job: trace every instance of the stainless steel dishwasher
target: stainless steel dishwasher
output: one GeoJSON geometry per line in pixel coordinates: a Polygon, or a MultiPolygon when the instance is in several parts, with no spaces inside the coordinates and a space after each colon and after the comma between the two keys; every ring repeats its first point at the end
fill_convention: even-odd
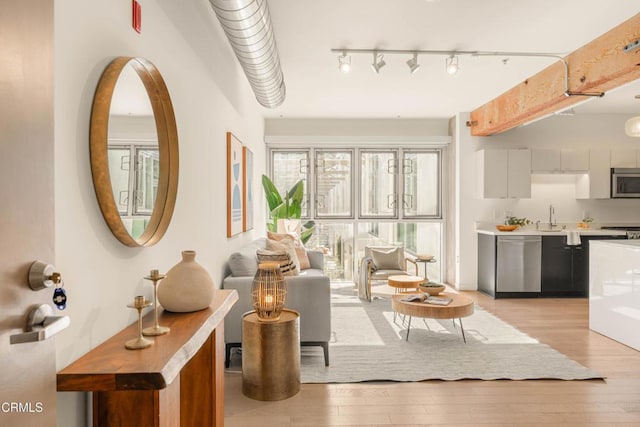
{"type": "Polygon", "coordinates": [[[498,236],[497,240],[496,281],[496,292],[541,292],[541,260],[542,240],[541,236],[498,236]]]}

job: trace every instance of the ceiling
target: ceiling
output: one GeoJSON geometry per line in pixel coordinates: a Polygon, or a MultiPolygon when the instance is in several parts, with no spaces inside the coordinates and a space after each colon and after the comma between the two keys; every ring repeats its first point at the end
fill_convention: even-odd
{"type": "MultiPolygon", "coordinates": [[[[510,51],[515,52],[551,52],[568,54],[640,12],[640,2],[628,0],[535,0],[523,1],[501,0],[268,0],[287,89],[287,98],[281,106],[272,110],[264,109],[264,115],[269,118],[448,118],[458,112],[471,111],[494,98],[552,63],[550,58],[514,57],[503,63],[503,57],[460,57],[460,71],[453,77],[445,72],[445,56],[419,56],[420,70],[411,75],[406,63],[410,55],[385,55],[386,66],[377,75],[371,70],[372,54],[352,54],[352,72],[343,75],[338,68],[337,54],[330,52],[331,48],[510,51]]],[[[578,113],[640,113],[640,100],[634,100],[634,94],[640,94],[640,82],[634,82],[622,90],[612,91],[603,98],[591,101],[575,108],[578,113]]]]}

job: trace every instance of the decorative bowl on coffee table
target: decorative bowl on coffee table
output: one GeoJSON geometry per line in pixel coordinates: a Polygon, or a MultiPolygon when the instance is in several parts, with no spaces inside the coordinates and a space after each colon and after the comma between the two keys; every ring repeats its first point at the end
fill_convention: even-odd
{"type": "Polygon", "coordinates": [[[428,284],[424,284],[419,287],[420,291],[425,292],[430,294],[428,295],[437,295],[445,290],[445,286],[440,284],[434,283],[430,283],[428,284]]]}

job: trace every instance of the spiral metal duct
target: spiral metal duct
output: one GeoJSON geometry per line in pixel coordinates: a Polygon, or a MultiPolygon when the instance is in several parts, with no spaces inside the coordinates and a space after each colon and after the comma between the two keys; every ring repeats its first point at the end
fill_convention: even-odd
{"type": "Polygon", "coordinates": [[[209,0],[247,77],[259,103],[263,106],[269,108],[276,108],[284,101],[286,93],[284,81],[268,7],[266,0],[209,0]]]}

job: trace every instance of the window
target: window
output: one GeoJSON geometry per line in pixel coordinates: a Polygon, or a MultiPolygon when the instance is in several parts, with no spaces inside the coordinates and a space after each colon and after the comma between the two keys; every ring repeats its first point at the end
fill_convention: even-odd
{"type": "Polygon", "coordinates": [[[374,151],[362,150],[360,153],[360,212],[359,217],[364,218],[393,218],[397,217],[397,191],[396,187],[397,165],[397,151],[374,151]]]}
{"type": "MultiPolygon", "coordinates": [[[[303,217],[316,221],[316,231],[306,247],[322,250],[325,254],[325,267],[332,280],[353,280],[366,245],[402,245],[409,254],[425,253],[434,255],[437,262],[429,265],[428,278],[438,281],[442,275],[444,225],[442,207],[443,148],[414,148],[369,146],[350,149],[337,149],[306,147],[294,148],[269,148],[271,161],[269,168],[272,180],[282,193],[300,179],[304,180],[307,202],[303,208],[303,217]]],[[[420,274],[426,274],[421,268],[420,274]]]]}
{"type": "Polygon", "coordinates": [[[317,218],[353,218],[352,179],[352,151],[339,151],[317,150],[315,158],[315,166],[316,170],[315,183],[315,214],[317,218]]]}
{"type": "Polygon", "coordinates": [[[441,218],[441,168],[440,151],[406,151],[403,153],[402,172],[404,178],[403,209],[403,216],[414,218],[420,217],[437,218],[441,218]]]}
{"type": "Polygon", "coordinates": [[[159,172],[159,153],[157,144],[150,146],[148,140],[141,144],[134,141],[111,141],[108,147],[108,160],[112,189],[115,202],[123,223],[133,238],[138,238],[144,231],[153,211],[158,188],[159,172]],[[131,159],[135,160],[132,166],[131,159]]]}
{"type": "Polygon", "coordinates": [[[305,151],[273,151],[271,158],[271,169],[273,172],[271,176],[272,181],[282,196],[287,191],[292,188],[295,183],[302,179],[305,193],[301,214],[302,218],[309,218],[309,153],[306,149],[305,151]]]}

